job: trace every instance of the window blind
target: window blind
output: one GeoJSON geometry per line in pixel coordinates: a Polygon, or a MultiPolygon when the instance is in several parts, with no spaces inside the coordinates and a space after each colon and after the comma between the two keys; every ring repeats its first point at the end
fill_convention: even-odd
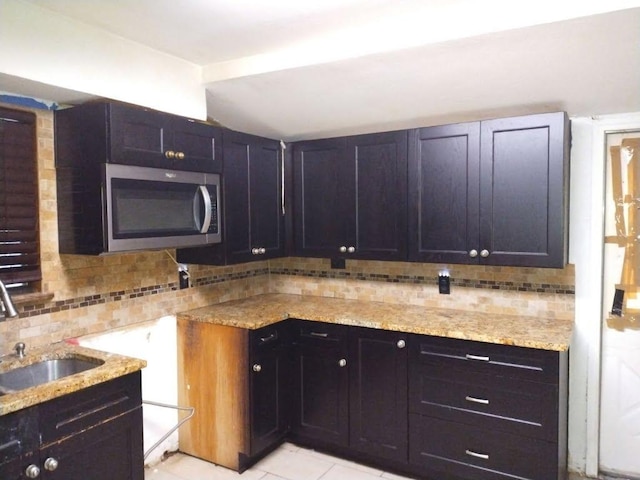
{"type": "Polygon", "coordinates": [[[37,179],[35,117],[33,113],[14,110],[0,107],[0,279],[10,288],[33,291],[35,283],[41,281],[38,222],[38,192],[37,179]]]}

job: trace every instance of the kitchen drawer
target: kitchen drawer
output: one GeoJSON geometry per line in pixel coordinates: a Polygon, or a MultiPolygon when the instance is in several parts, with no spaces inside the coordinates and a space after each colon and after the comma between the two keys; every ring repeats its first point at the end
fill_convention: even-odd
{"type": "Polygon", "coordinates": [[[346,350],[347,344],[348,326],[318,322],[297,320],[294,324],[293,331],[293,340],[295,344],[310,346],[316,346],[322,348],[338,348],[346,350]]]}
{"type": "Polygon", "coordinates": [[[289,342],[287,333],[289,328],[287,322],[279,322],[279,323],[261,328],[257,330],[252,330],[249,334],[250,348],[253,353],[257,353],[265,349],[269,349],[277,347],[287,347],[289,342]]]}
{"type": "Polygon", "coordinates": [[[410,414],[410,464],[423,467],[437,478],[437,472],[444,472],[457,478],[468,480],[500,480],[516,478],[522,480],[548,480],[561,478],[558,467],[558,447],[556,443],[524,437],[453,422],[412,414],[410,414]]]}
{"type": "Polygon", "coordinates": [[[411,379],[409,390],[409,412],[475,425],[479,427],[554,441],[558,440],[558,387],[554,385],[517,380],[512,378],[469,372],[458,372],[454,375],[444,368],[421,364],[412,365],[411,379]]]}
{"type": "Polygon", "coordinates": [[[92,386],[69,395],[65,395],[56,399],[43,403],[39,408],[41,418],[45,419],[41,426],[42,443],[45,444],[86,429],[141,406],[141,375],[139,371],[119,378],[92,386]]]}
{"type": "Polygon", "coordinates": [[[559,383],[559,352],[542,350],[472,341],[419,335],[414,335],[411,342],[410,357],[410,362],[426,365],[432,365],[452,370],[451,375],[457,374],[453,370],[461,369],[481,373],[518,378],[518,379],[555,384],[559,383]]]}

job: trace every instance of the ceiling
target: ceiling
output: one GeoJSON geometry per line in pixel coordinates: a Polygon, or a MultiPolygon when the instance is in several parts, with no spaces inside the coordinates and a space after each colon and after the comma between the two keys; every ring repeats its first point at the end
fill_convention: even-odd
{"type": "Polygon", "coordinates": [[[201,66],[209,117],[228,127],[270,137],[297,140],[563,109],[574,117],[640,111],[640,1],[626,0],[558,2],[554,1],[518,2],[500,0],[230,0],[24,0],[31,3],[201,66]]]}

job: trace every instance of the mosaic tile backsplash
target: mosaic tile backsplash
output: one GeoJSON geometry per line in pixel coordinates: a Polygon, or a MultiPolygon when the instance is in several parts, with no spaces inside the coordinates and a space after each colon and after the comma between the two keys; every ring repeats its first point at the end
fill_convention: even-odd
{"type": "Polygon", "coordinates": [[[574,300],[574,268],[570,265],[563,269],[540,269],[404,263],[400,262],[347,261],[344,270],[331,269],[329,260],[294,257],[225,267],[190,266],[192,288],[179,290],[175,251],[164,251],[110,255],[97,257],[58,254],[56,195],[52,111],[33,110],[39,118],[37,122],[42,274],[42,291],[54,294],[53,299],[40,304],[17,305],[21,317],[0,322],[0,354],[7,353],[16,341],[21,340],[32,346],[40,345],[154,319],[180,311],[268,292],[328,296],[498,313],[509,313],[556,318],[573,318],[574,300]],[[438,295],[437,274],[445,266],[451,274],[451,295],[438,295]]]}

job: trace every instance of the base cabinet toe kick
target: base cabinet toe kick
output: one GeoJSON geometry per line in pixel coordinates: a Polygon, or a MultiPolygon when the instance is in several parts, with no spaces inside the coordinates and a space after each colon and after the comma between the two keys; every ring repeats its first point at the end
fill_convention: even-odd
{"type": "Polygon", "coordinates": [[[178,318],[180,402],[193,405],[198,413],[180,429],[180,449],[184,452],[241,472],[286,441],[424,480],[558,480],[566,478],[567,440],[568,351],[554,351],[291,319],[255,331],[178,318]]]}

